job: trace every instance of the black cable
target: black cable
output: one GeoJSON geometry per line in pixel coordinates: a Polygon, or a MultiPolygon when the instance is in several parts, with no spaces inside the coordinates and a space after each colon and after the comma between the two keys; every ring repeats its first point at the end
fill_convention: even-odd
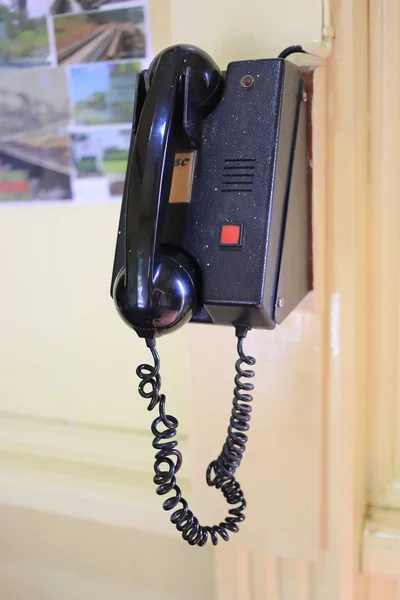
{"type": "Polygon", "coordinates": [[[150,412],[158,403],[159,415],[153,422],[151,428],[154,438],[152,446],[156,449],[153,480],[157,487],[157,495],[174,494],[163,502],[163,509],[167,511],[175,509],[171,516],[170,520],[182,534],[183,539],[191,545],[204,546],[208,540],[209,535],[214,546],[218,543],[218,535],[225,541],[229,540],[228,532],[239,532],[238,524],[245,520],[243,512],[246,507],[246,501],[239,484],[234,475],[241,462],[248,441],[247,434],[252,409],[250,404],[253,399],[250,393],[255,387],[252,383],[241,380],[254,377],[254,370],[242,368],[243,363],[252,367],[256,362],[254,358],[245,354],[243,350],[243,341],[249,329],[247,326],[236,326],[238,360],[235,364],[236,372],[233,405],[227,438],[220,454],[207,468],[206,479],[208,485],[220,489],[228,504],[235,506],[228,511],[228,516],[216,526],[202,526],[187,505],[187,501],[182,497],[181,490],[176,481],[176,476],[182,466],[182,455],[177,448],[178,442],[173,439],[177,434],[178,420],[165,412],[166,397],[161,393],[160,360],[154,339],[147,339],[146,343],[152,354],[155,366],[140,364],[135,372],[141,380],[138,387],[139,393],[143,398],[151,400],[147,408],[150,412]]]}
{"type": "Polygon", "coordinates": [[[279,54],[278,58],[282,58],[285,59],[292,54],[298,53],[302,53],[307,54],[307,53],[303,48],[301,45],[294,45],[285,49],[279,54]]]}

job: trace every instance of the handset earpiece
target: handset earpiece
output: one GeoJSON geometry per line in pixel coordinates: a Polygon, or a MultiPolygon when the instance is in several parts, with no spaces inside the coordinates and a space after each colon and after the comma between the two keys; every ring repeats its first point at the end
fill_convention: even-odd
{"type": "Polygon", "coordinates": [[[210,113],[218,101],[222,88],[223,79],[220,70],[209,55],[195,47],[181,45],[168,48],[155,57],[149,68],[146,79],[146,93],[129,157],[124,191],[125,217],[125,267],[118,274],[114,282],[113,297],[121,317],[142,337],[151,337],[174,330],[190,320],[196,305],[196,266],[193,260],[176,249],[161,246],[160,239],[170,194],[178,134],[184,131],[191,141],[192,147],[199,145],[201,118],[210,113]]]}

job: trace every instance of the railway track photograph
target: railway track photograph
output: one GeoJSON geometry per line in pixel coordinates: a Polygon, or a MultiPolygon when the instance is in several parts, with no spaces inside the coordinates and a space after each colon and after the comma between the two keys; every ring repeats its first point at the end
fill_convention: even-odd
{"type": "Polygon", "coordinates": [[[55,40],[58,64],[63,65],[109,61],[117,59],[142,58],[146,57],[146,38],[144,24],[144,7],[132,7],[128,8],[64,16],[54,17],[55,40]]]}
{"type": "Polygon", "coordinates": [[[12,69],[34,67],[50,65],[49,37],[47,27],[46,14],[48,5],[46,1],[39,2],[35,0],[0,0],[0,69],[12,69]]]}
{"type": "Polygon", "coordinates": [[[141,67],[139,62],[110,63],[88,64],[71,66],[69,72],[69,85],[72,109],[72,118],[76,125],[97,125],[125,123],[132,123],[135,78],[141,67]]]}
{"type": "Polygon", "coordinates": [[[0,71],[0,140],[9,139],[54,137],[59,135],[64,129],[64,133],[70,121],[70,111],[66,73],[64,68],[53,68],[49,69],[40,69],[26,70],[21,77],[21,70],[0,71]]]}
{"type": "MultiPolygon", "coordinates": [[[[101,8],[106,7],[111,3],[115,2],[117,0],[54,0],[51,5],[51,14],[55,15],[59,15],[69,13],[78,13],[84,11],[97,10],[101,8]]],[[[122,1],[131,1],[129,0],[123,0],[122,1]]],[[[121,0],[118,0],[119,3],[121,0]]]]}
{"type": "Polygon", "coordinates": [[[43,138],[22,140],[0,141],[0,203],[10,201],[57,200],[72,200],[72,193],[70,171],[70,144],[67,136],[52,138],[43,138]]]}

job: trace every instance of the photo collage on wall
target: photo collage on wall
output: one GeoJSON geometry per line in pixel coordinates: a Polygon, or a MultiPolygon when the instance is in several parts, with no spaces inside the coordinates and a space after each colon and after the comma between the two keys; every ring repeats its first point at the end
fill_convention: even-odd
{"type": "Polygon", "coordinates": [[[137,73],[149,65],[152,52],[147,0],[124,0],[117,2],[106,0],[0,0],[0,204],[12,202],[62,202],[91,203],[121,200],[130,142],[135,80],[137,73]]]}

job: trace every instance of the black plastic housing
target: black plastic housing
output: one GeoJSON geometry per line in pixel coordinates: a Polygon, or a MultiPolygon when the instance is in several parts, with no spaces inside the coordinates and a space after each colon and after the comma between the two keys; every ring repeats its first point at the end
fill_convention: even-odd
{"type": "MultiPolygon", "coordinates": [[[[224,87],[221,99],[212,112],[202,120],[200,147],[197,151],[191,197],[188,203],[169,203],[162,233],[162,242],[175,245],[192,257],[197,264],[200,276],[196,311],[191,321],[224,325],[247,322],[251,327],[271,329],[288,315],[310,289],[308,245],[310,220],[308,203],[306,103],[304,99],[304,82],[299,68],[282,58],[231,62],[224,76],[224,87]],[[221,229],[224,224],[240,225],[242,233],[239,246],[221,246],[221,229]]],[[[124,265],[124,205],[122,208],[112,281],[124,265]]],[[[133,135],[136,129],[145,96],[146,72],[142,72],[137,81],[133,135]]],[[[190,145],[183,133],[180,151],[190,150],[190,145]]]]}

